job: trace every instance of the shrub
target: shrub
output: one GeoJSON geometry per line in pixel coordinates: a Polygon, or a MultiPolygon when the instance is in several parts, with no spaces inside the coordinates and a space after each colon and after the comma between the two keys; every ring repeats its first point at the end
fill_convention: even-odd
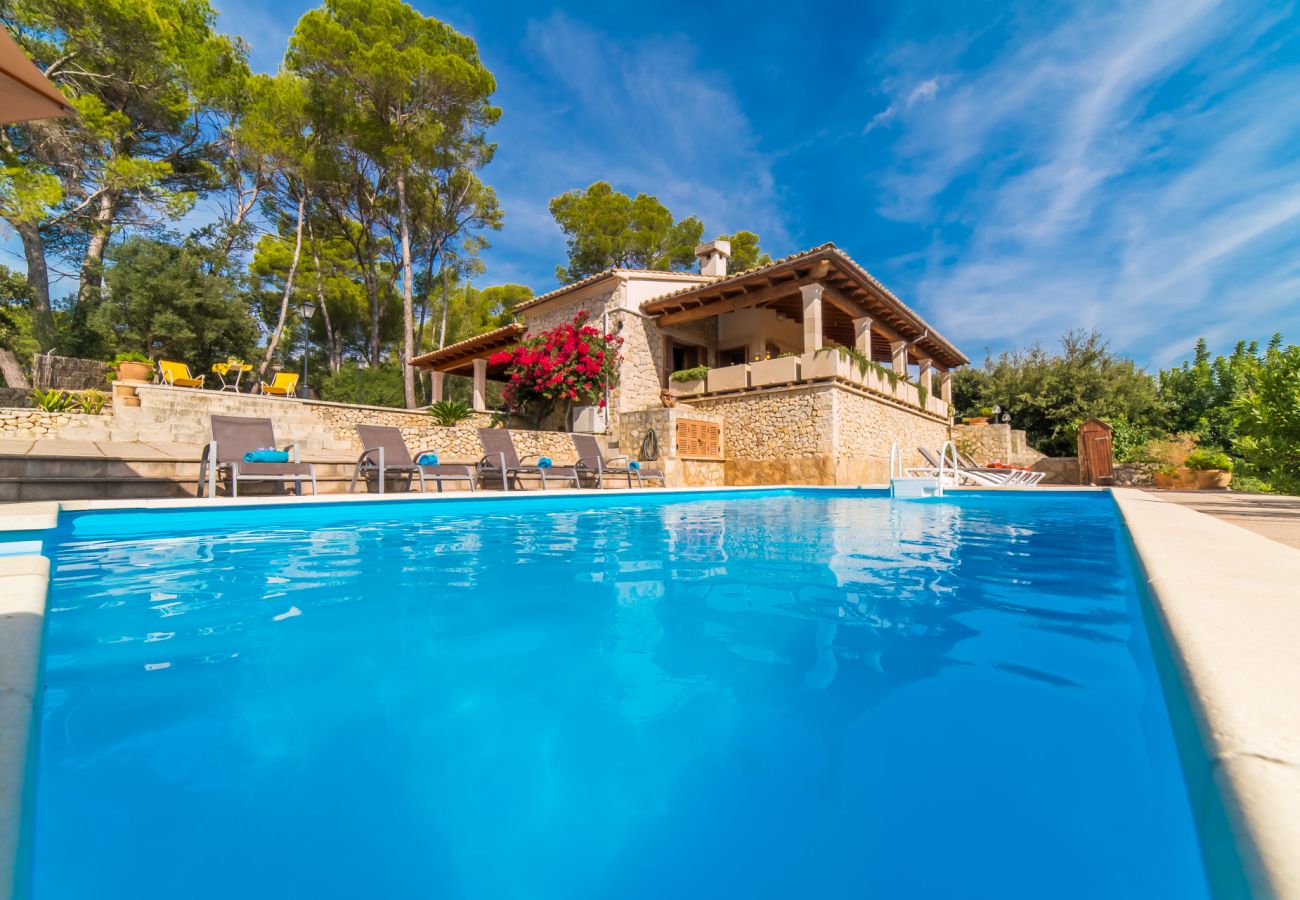
{"type": "Polygon", "coordinates": [[[1139,459],[1161,464],[1162,468],[1171,471],[1184,466],[1188,457],[1196,448],[1197,437],[1193,434],[1181,434],[1147,442],[1138,453],[1139,459]]]}
{"type": "Polygon", "coordinates": [[[682,382],[705,379],[710,368],[706,365],[701,365],[690,368],[673,372],[670,376],[670,381],[677,382],[682,382]]]}
{"type": "Polygon", "coordinates": [[[326,401],[402,408],[405,404],[402,373],[397,364],[367,368],[345,365],[337,372],[325,377],[320,384],[320,396],[326,401]]]}
{"type": "Polygon", "coordinates": [[[1211,470],[1232,471],[1234,464],[1230,457],[1225,453],[1216,451],[1196,450],[1188,455],[1185,464],[1188,468],[1195,470],[1211,470]]]}
{"type": "Polygon", "coordinates": [[[108,396],[102,392],[95,390],[88,390],[73,398],[78,411],[91,415],[98,415],[102,413],[107,402],[108,396]]]}
{"type": "Polygon", "coordinates": [[[134,362],[148,364],[152,363],[151,359],[147,356],[139,352],[131,351],[116,354],[112,362],[114,366],[124,362],[134,362]]]}
{"type": "Polygon", "coordinates": [[[604,390],[617,385],[620,357],[617,351],[623,339],[614,334],[601,334],[598,329],[585,324],[588,315],[584,310],[573,319],[542,333],[526,338],[513,348],[493,354],[489,359],[490,366],[505,366],[509,381],[503,392],[503,399],[509,411],[530,417],[539,429],[548,416],[559,408],[566,411],[575,403],[605,405],[604,390]]]}
{"type": "Polygon", "coordinates": [[[436,424],[443,427],[451,427],[471,417],[473,413],[469,405],[461,401],[443,400],[431,404],[429,408],[429,414],[436,424]]]}
{"type": "Polygon", "coordinates": [[[1153,427],[1133,423],[1125,416],[1119,416],[1106,421],[1112,427],[1112,444],[1114,461],[1118,463],[1148,462],[1155,461],[1147,453],[1152,441],[1159,436],[1159,431],[1153,427]]]}
{"type": "Polygon", "coordinates": [[[38,389],[32,390],[31,397],[34,404],[37,408],[47,412],[61,412],[68,411],[77,406],[77,399],[70,394],[60,389],[52,388],[47,390],[38,389]]]}
{"type": "Polygon", "coordinates": [[[1280,491],[1300,494],[1300,345],[1280,346],[1280,338],[1275,338],[1259,363],[1254,385],[1233,404],[1234,422],[1237,434],[1232,443],[1235,454],[1246,461],[1251,471],[1280,491]]]}

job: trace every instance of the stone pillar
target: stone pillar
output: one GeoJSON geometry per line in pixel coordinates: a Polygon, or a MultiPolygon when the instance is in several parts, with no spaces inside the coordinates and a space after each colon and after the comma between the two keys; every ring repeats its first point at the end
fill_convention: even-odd
{"type": "Polygon", "coordinates": [[[908,345],[906,341],[893,341],[890,343],[893,369],[900,377],[907,377],[907,347],[908,345]]]}
{"type": "Polygon", "coordinates": [[[488,363],[485,358],[475,358],[473,362],[473,410],[482,412],[486,411],[486,379],[488,363]]]}
{"type": "Polygon", "coordinates": [[[940,399],[949,404],[952,404],[952,371],[945,369],[939,370],[939,393],[940,399]]]}
{"type": "Polygon", "coordinates": [[[873,320],[869,317],[853,319],[854,335],[854,347],[870,360],[872,351],[871,344],[872,324],[873,320]]]}
{"type": "Polygon", "coordinates": [[[431,398],[431,402],[439,402],[443,400],[444,392],[444,385],[445,373],[440,371],[432,371],[430,374],[431,398]]]}
{"type": "Polygon", "coordinates": [[[932,379],[933,363],[931,359],[927,358],[918,359],[919,367],[918,383],[926,390],[928,396],[934,396],[932,379]]]}
{"type": "Polygon", "coordinates": [[[823,348],[823,319],[822,296],[825,288],[820,284],[801,285],[800,289],[803,301],[803,332],[804,342],[803,347],[804,353],[814,353],[823,348]]]}

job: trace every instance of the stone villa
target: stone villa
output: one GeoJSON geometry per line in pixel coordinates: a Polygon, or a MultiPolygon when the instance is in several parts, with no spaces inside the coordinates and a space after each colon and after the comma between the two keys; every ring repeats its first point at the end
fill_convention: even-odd
{"type": "Polygon", "coordinates": [[[694,485],[781,483],[855,484],[887,481],[891,445],[897,440],[909,464],[917,462],[916,445],[940,446],[950,435],[951,371],[970,360],[842,250],[830,243],[744,272],[728,274],[729,243],[715,240],[698,248],[700,274],[614,268],[539,296],[516,309],[523,320],[416,358],[411,363],[431,373],[436,399],[448,374],[472,377],[475,409],[486,410],[488,380],[504,380],[503,370],[491,368],[488,358],[531,332],[545,330],[585,310],[593,323],[624,338],[621,384],[610,392],[607,415],[595,408],[579,410],[573,428],[606,433],[622,453],[635,456],[652,430],[671,483],[694,485]],[[672,373],[707,365],[705,379],[673,382],[672,373]],[[853,348],[877,365],[865,369],[837,347],[853,348]]]}

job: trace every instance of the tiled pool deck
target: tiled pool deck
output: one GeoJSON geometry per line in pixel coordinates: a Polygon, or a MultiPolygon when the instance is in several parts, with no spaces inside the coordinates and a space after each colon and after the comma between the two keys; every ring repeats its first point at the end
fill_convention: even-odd
{"type": "MultiPolygon", "coordinates": [[[[1114,489],[1113,494],[1138,554],[1177,679],[1181,682],[1202,753],[1188,753],[1187,775],[1216,895],[1300,898],[1300,714],[1300,550],[1141,490],[1114,489]]],[[[0,900],[10,900],[19,850],[19,820],[37,680],[49,565],[35,544],[27,552],[18,544],[18,555],[0,556],[0,900]]],[[[295,503],[382,502],[393,496],[326,497],[223,500],[91,501],[0,505],[0,532],[35,532],[55,525],[59,511],[295,503]]],[[[523,493],[481,492],[477,497],[507,499],[523,493]]],[[[464,498],[463,494],[419,498],[431,503],[464,498]]],[[[591,492],[553,491],[555,495],[591,496],[591,492]]],[[[719,494],[755,489],[715,489],[719,494]]]]}

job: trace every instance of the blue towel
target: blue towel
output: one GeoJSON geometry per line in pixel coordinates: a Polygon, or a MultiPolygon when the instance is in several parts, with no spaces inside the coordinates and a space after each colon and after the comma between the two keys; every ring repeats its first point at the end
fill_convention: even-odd
{"type": "Polygon", "coordinates": [[[273,448],[259,448],[244,454],[243,461],[249,463],[288,463],[290,454],[286,451],[277,450],[273,448]]]}
{"type": "Polygon", "coordinates": [[[416,461],[417,465],[424,466],[437,466],[439,463],[439,459],[437,453],[424,453],[419,456],[416,461]]]}
{"type": "Polygon", "coordinates": [[[633,460],[628,463],[628,469],[635,471],[640,470],[641,466],[639,461],[633,460]]]}
{"type": "Polygon", "coordinates": [[[543,456],[544,457],[540,457],[537,464],[538,468],[549,468],[553,466],[553,462],[551,458],[543,456]]]}

